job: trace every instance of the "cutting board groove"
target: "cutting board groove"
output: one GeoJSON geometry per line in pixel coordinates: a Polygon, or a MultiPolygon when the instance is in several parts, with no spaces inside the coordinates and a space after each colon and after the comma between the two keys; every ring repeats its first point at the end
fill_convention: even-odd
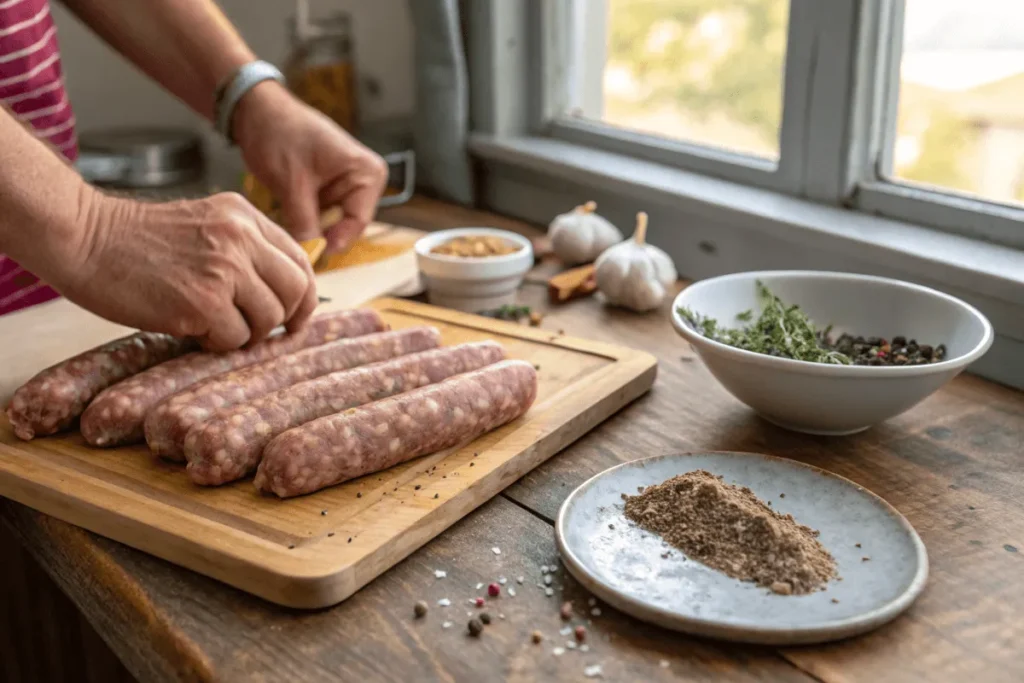
{"type": "Polygon", "coordinates": [[[395,329],[427,324],[439,327],[446,345],[491,338],[503,343],[510,357],[528,360],[539,367],[539,398],[526,416],[463,447],[432,455],[307,496],[283,501],[257,494],[250,479],[217,489],[192,486],[181,466],[155,461],[143,446],[101,451],[87,447],[77,433],[25,442],[15,438],[5,418],[0,424],[0,494],[34,508],[278,603],[298,608],[318,608],[338,603],[651,387],[656,373],[656,359],[647,353],[410,302],[382,299],[372,303],[395,329]]]}

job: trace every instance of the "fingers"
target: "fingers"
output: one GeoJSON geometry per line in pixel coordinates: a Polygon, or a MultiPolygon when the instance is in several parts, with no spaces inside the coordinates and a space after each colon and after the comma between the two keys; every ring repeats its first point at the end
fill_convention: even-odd
{"type": "Polygon", "coordinates": [[[248,324],[250,335],[246,343],[254,343],[264,339],[277,327],[285,321],[285,308],[279,295],[268,286],[262,276],[253,276],[248,284],[236,292],[235,303],[248,324]]]}
{"type": "Polygon", "coordinates": [[[282,199],[282,217],[287,230],[296,241],[302,241],[315,238],[320,236],[319,211],[316,188],[312,188],[300,181],[296,181],[282,199]]]}
{"type": "Polygon", "coordinates": [[[315,282],[311,282],[307,291],[304,295],[301,303],[299,307],[289,319],[286,323],[286,328],[288,332],[294,332],[303,326],[312,315],[319,302],[316,292],[315,282]]]}
{"type": "Polygon", "coordinates": [[[260,215],[260,226],[268,244],[254,256],[254,264],[257,273],[278,297],[284,307],[284,321],[291,330],[301,325],[310,316],[317,305],[316,287],[313,271],[304,251],[283,229],[260,215]]]}
{"type": "Polygon", "coordinates": [[[249,327],[241,312],[233,305],[228,305],[218,310],[208,311],[210,323],[209,332],[199,338],[199,342],[203,348],[209,351],[227,351],[242,347],[249,341],[251,335],[249,327]]]}
{"type": "Polygon", "coordinates": [[[326,234],[327,244],[327,249],[332,253],[345,252],[359,237],[365,228],[365,224],[360,224],[358,221],[346,218],[330,228],[326,234]]]}
{"type": "Polygon", "coordinates": [[[359,165],[359,171],[352,176],[335,182],[325,191],[321,193],[321,199],[328,204],[336,204],[342,207],[345,218],[327,231],[328,249],[332,252],[342,251],[355,241],[375,216],[377,205],[386,186],[388,169],[386,164],[381,157],[367,150],[359,165]]]}

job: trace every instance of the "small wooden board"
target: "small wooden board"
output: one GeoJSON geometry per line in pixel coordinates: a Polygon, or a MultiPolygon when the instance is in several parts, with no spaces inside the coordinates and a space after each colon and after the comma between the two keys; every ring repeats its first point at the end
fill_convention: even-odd
{"type": "Polygon", "coordinates": [[[435,454],[307,496],[283,501],[258,494],[250,479],[220,488],[203,488],[192,485],[181,466],[156,461],[144,446],[107,450],[88,448],[77,433],[23,442],[15,438],[5,417],[0,422],[0,495],[283,605],[315,609],[340,602],[490,498],[650,388],[656,375],[656,359],[647,353],[415,303],[382,298],[372,303],[395,329],[433,324],[442,331],[444,345],[489,339],[503,343],[510,357],[525,359],[539,367],[539,397],[527,415],[461,449],[435,454]]]}

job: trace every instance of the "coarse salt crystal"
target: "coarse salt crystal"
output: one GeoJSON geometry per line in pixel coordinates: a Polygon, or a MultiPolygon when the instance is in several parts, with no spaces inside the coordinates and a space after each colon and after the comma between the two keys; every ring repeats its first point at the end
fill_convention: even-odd
{"type": "Polygon", "coordinates": [[[591,647],[587,644],[583,644],[579,646],[580,653],[581,652],[585,652],[583,653],[589,652],[590,648],[591,647]]]}
{"type": "Polygon", "coordinates": [[[560,635],[565,636],[569,635],[573,630],[571,626],[567,626],[559,630],[560,635]]]}
{"type": "Polygon", "coordinates": [[[498,578],[498,584],[503,585],[507,584],[507,578],[503,576],[498,578]]]}
{"type": "Polygon", "coordinates": [[[516,579],[517,583],[522,584],[524,583],[524,577],[522,576],[518,576],[516,579]]]}
{"type": "Polygon", "coordinates": [[[601,665],[594,665],[584,668],[584,675],[589,678],[594,678],[602,676],[602,669],[601,665]]]}
{"type": "Polygon", "coordinates": [[[467,617],[471,617],[473,616],[473,612],[471,611],[467,611],[466,613],[467,617]]]}
{"type": "Polygon", "coordinates": [[[661,659],[658,665],[662,668],[669,668],[670,664],[669,660],[665,659],[661,659]]]}
{"type": "Polygon", "coordinates": [[[476,584],[476,590],[479,590],[483,588],[484,584],[484,583],[481,582],[476,584]]]}
{"type": "Polygon", "coordinates": [[[543,583],[546,585],[551,585],[552,583],[552,579],[551,575],[545,575],[544,578],[543,583]]]}
{"type": "Polygon", "coordinates": [[[565,646],[569,649],[576,649],[577,645],[575,641],[567,641],[565,646]]]}
{"type": "Polygon", "coordinates": [[[591,611],[591,615],[597,617],[597,616],[601,616],[602,613],[600,608],[598,607],[594,607],[591,611]]]}
{"type": "Polygon", "coordinates": [[[504,614],[503,613],[499,613],[498,617],[503,620],[506,618],[504,614]]]}
{"type": "Polygon", "coordinates": [[[548,587],[544,589],[544,591],[546,596],[550,597],[552,596],[554,592],[552,588],[548,587]]]}
{"type": "Polygon", "coordinates": [[[451,605],[451,600],[447,598],[443,598],[439,600],[437,604],[442,607],[446,607],[451,605]]]}
{"type": "Polygon", "coordinates": [[[596,598],[592,597],[588,599],[588,605],[592,607],[596,605],[597,601],[596,598]]]}
{"type": "Polygon", "coordinates": [[[442,579],[440,578],[444,578],[447,576],[447,572],[439,569],[434,571],[435,578],[442,579]]]}
{"type": "Polygon", "coordinates": [[[507,594],[511,597],[515,597],[516,595],[516,591],[514,587],[509,587],[507,591],[507,594]]]}
{"type": "Polygon", "coordinates": [[[502,550],[498,547],[492,547],[492,553],[496,555],[500,555],[502,550]]]}
{"type": "Polygon", "coordinates": [[[552,653],[556,656],[560,656],[564,654],[566,649],[561,647],[557,647],[552,650],[552,653]]]}
{"type": "Polygon", "coordinates": [[[447,629],[451,627],[453,625],[451,621],[446,621],[442,623],[442,628],[447,629]]]}

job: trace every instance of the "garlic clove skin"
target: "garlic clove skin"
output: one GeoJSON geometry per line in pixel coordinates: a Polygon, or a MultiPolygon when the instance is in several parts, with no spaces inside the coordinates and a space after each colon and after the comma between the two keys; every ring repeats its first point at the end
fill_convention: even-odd
{"type": "Polygon", "coordinates": [[[639,244],[632,240],[611,247],[598,258],[596,265],[596,279],[598,287],[608,303],[639,312],[651,311],[661,305],[668,295],[669,289],[677,278],[677,272],[671,258],[662,250],[649,244],[639,244]]]}
{"type": "Polygon", "coordinates": [[[565,264],[571,266],[592,262],[609,247],[622,241],[623,237],[621,231],[605,218],[595,213],[578,209],[558,216],[549,224],[548,234],[551,239],[553,251],[565,264]]]}

